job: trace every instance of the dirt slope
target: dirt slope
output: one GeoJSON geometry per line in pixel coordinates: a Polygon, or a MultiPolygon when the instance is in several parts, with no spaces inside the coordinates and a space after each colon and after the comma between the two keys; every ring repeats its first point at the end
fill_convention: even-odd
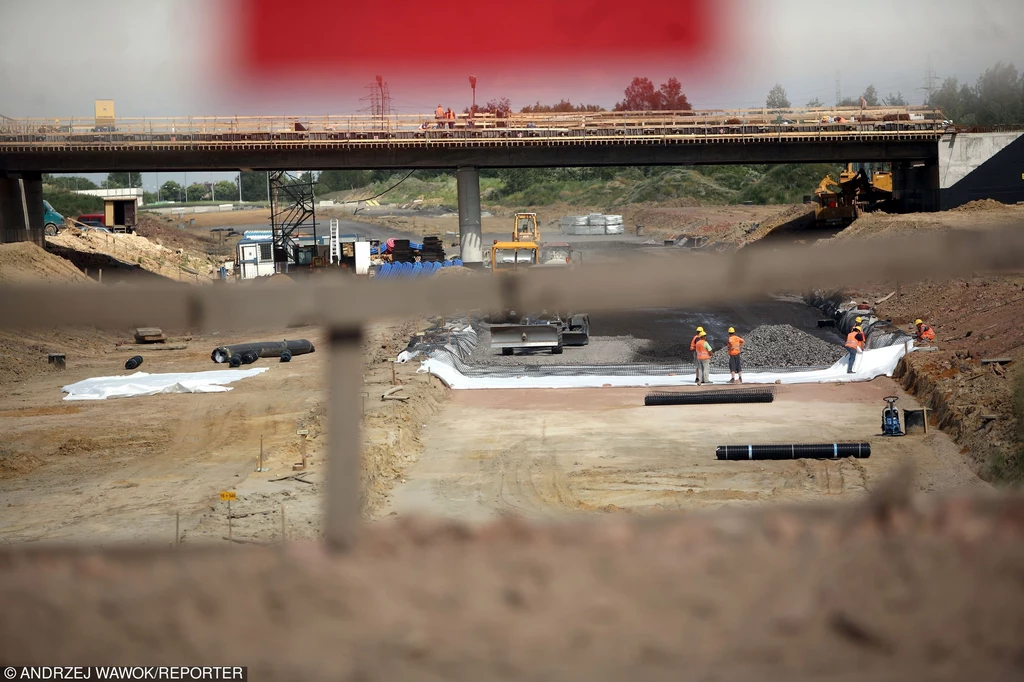
{"type": "MultiPolygon", "coordinates": [[[[914,353],[900,375],[905,387],[932,409],[935,420],[953,435],[978,473],[992,481],[1024,481],[1024,447],[1018,439],[1012,392],[1024,371],[1024,271],[1005,274],[985,274],[944,282],[923,281],[911,283],[877,282],[850,292],[857,300],[872,301],[894,294],[876,307],[880,316],[909,331],[917,317],[925,320],[936,329],[938,351],[914,353]],[[980,365],[982,358],[1007,357],[1013,361],[1007,366],[980,365]]],[[[985,229],[1017,224],[1024,227],[1024,207],[1008,206],[992,201],[977,201],[948,212],[899,215],[871,214],[863,217],[833,239],[840,241],[953,229],[985,229]]]]}
{"type": "Polygon", "coordinates": [[[86,254],[100,254],[130,265],[136,265],[145,271],[171,279],[200,283],[212,281],[220,261],[206,253],[186,248],[164,246],[143,236],[131,234],[115,234],[91,230],[79,230],[72,227],[55,236],[47,237],[47,243],[55,247],[67,249],[86,254]]]}
{"type": "Polygon", "coordinates": [[[68,261],[50,253],[30,242],[0,244],[0,283],[92,283],[92,281],[68,261]]]}

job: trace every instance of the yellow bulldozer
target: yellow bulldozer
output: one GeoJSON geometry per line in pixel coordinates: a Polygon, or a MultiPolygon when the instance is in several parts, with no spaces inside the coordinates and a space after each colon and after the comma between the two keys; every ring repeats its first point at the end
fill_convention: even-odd
{"type": "MultiPolygon", "coordinates": [[[[547,311],[524,315],[516,311],[503,311],[500,315],[492,316],[490,330],[491,348],[511,356],[516,350],[527,351],[546,350],[559,355],[565,346],[583,346],[589,343],[589,315],[547,311]]],[[[571,266],[572,248],[568,243],[539,244],[540,234],[535,213],[516,213],[512,241],[496,241],[492,244],[490,263],[492,273],[515,276],[528,269],[571,266]]]]}
{"type": "Polygon", "coordinates": [[[871,174],[862,169],[854,170],[854,164],[849,163],[839,175],[838,184],[829,173],[822,179],[814,193],[815,205],[815,223],[819,226],[833,225],[844,226],[850,224],[863,212],[878,208],[892,199],[892,174],[887,171],[875,171],[871,174]]]}

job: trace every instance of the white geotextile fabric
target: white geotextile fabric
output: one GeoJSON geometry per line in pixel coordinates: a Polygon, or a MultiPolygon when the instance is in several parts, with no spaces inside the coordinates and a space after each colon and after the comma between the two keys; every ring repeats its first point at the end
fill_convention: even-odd
{"type": "MultiPolygon", "coordinates": [[[[547,376],[467,377],[451,366],[435,359],[423,361],[417,372],[434,374],[453,389],[565,388],[636,387],[680,387],[694,385],[693,374],[656,376],[603,376],[599,375],[547,376]]],[[[891,376],[896,366],[905,353],[905,347],[901,344],[882,348],[864,351],[855,363],[854,374],[847,373],[848,362],[846,356],[827,369],[790,372],[767,372],[743,371],[744,384],[775,384],[827,383],[871,380],[878,376],[891,376]]],[[[729,375],[728,370],[713,370],[711,378],[717,384],[724,384],[729,375]]],[[[913,351],[913,343],[908,347],[913,351]]]]}
{"type": "Polygon", "coordinates": [[[261,368],[221,370],[196,372],[153,374],[139,372],[129,375],[90,378],[63,387],[62,391],[69,394],[63,400],[102,400],[107,398],[152,395],[162,393],[204,393],[223,392],[233,390],[224,385],[265,372],[268,368],[261,368]]]}

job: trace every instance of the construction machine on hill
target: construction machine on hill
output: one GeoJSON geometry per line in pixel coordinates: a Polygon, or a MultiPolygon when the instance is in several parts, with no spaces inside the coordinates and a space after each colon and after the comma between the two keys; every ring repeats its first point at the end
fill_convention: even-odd
{"type": "Polygon", "coordinates": [[[838,184],[830,174],[826,175],[819,184],[814,193],[815,205],[815,222],[819,227],[828,226],[845,226],[850,224],[863,212],[884,207],[892,198],[892,174],[887,171],[875,171],[871,173],[863,169],[854,170],[854,164],[850,163],[839,175],[838,184]]]}

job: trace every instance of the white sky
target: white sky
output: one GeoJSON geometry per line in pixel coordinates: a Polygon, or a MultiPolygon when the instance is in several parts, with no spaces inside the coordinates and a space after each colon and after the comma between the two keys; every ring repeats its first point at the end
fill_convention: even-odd
{"type": "MultiPolygon", "coordinates": [[[[13,117],[91,116],[93,99],[114,98],[117,116],[140,116],[350,113],[362,108],[363,84],[372,80],[373,74],[288,94],[272,88],[241,101],[218,79],[214,47],[224,32],[207,0],[0,0],[0,114],[13,117]]],[[[970,80],[1000,59],[1024,68],[1024,0],[861,0],[831,4],[804,0],[732,0],[730,52],[720,58],[718,71],[663,63],[653,64],[644,72],[658,84],[675,74],[695,108],[728,108],[760,105],[774,82],[782,82],[795,106],[817,97],[827,104],[835,100],[837,71],[844,96],[857,96],[871,82],[882,95],[900,90],[911,103],[922,102],[928,64],[940,79],[951,75],[970,80]]],[[[620,96],[631,74],[583,70],[559,79],[479,73],[478,101],[509,95],[515,108],[537,101],[552,102],[562,98],[611,106],[620,96]]],[[[388,77],[396,110],[406,113],[431,111],[438,100],[458,103],[468,98],[467,78],[441,76],[427,84],[422,77],[388,77]]],[[[386,39],[386,24],[375,28],[386,39]]],[[[344,27],[339,27],[338,38],[344,40],[344,27]]]]}

